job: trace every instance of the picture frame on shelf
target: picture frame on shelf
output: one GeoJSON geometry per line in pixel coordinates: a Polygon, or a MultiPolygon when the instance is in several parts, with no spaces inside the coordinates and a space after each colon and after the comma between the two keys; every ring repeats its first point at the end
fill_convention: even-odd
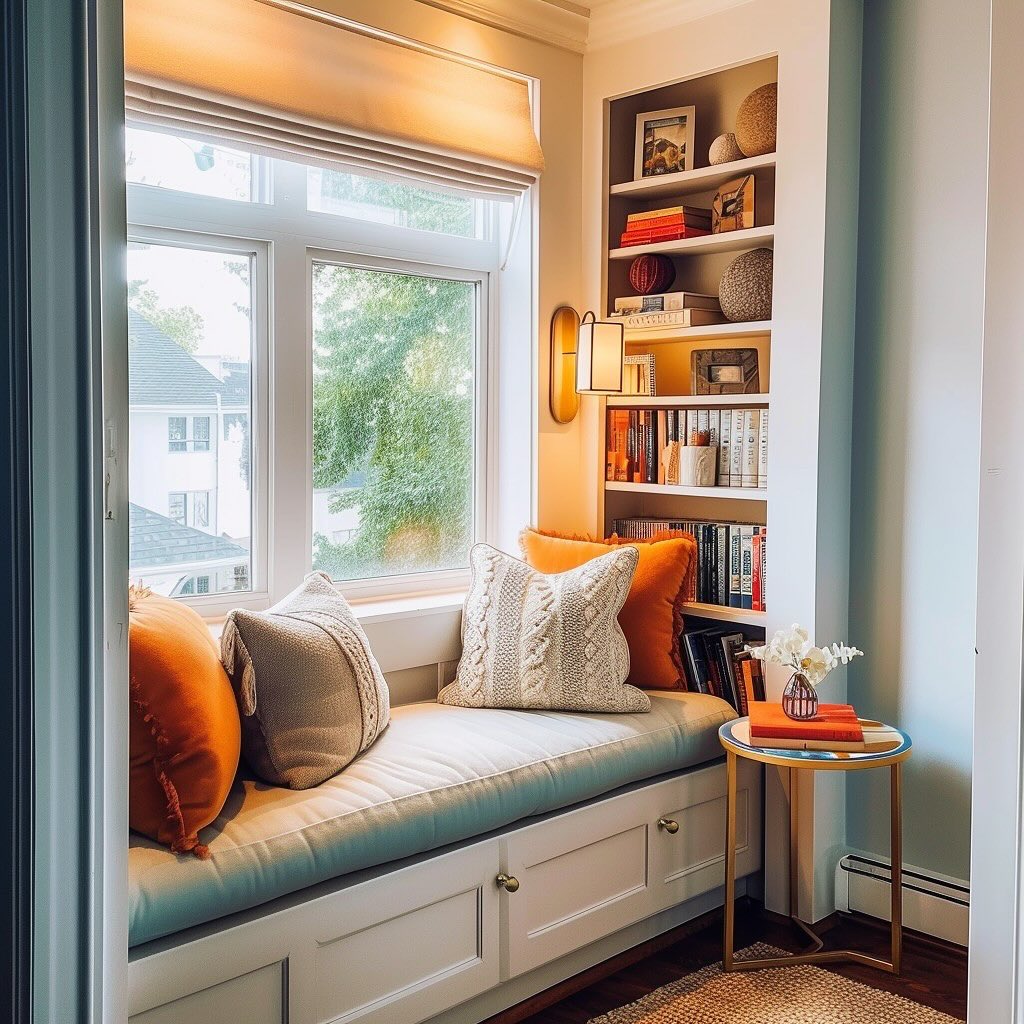
{"type": "Polygon", "coordinates": [[[694,350],[691,359],[691,392],[695,395],[736,395],[760,393],[759,367],[758,352],[756,348],[716,348],[694,350]]]}
{"type": "Polygon", "coordinates": [[[715,234],[755,227],[755,178],[752,173],[723,184],[716,194],[712,206],[712,233],[715,234]]]}
{"type": "Polygon", "coordinates": [[[695,107],[691,105],[646,112],[636,115],[634,179],[640,180],[656,176],[693,169],[695,107]]]}

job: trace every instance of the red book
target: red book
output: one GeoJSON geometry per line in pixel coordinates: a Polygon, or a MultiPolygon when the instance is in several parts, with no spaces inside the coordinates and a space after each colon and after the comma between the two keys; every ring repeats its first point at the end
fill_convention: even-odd
{"type": "Polygon", "coordinates": [[[815,718],[803,721],[794,720],[785,715],[781,703],[755,701],[749,705],[751,738],[808,739],[852,743],[863,742],[865,734],[851,705],[820,704],[815,718]]]}
{"type": "Polygon", "coordinates": [[[655,241],[673,240],[683,238],[707,235],[711,233],[708,229],[684,225],[657,229],[652,231],[642,230],[630,230],[622,233],[620,240],[621,245],[649,243],[655,241]]]}
{"type": "Polygon", "coordinates": [[[752,611],[764,611],[762,593],[761,566],[761,538],[758,527],[754,527],[752,542],[752,611]]]}

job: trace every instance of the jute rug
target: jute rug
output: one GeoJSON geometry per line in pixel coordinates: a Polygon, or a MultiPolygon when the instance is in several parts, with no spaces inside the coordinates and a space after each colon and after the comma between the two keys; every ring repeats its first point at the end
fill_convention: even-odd
{"type": "MultiPolygon", "coordinates": [[[[957,1024],[957,1019],[907,999],[855,982],[816,966],[807,965],[725,974],[717,963],[660,988],[637,1001],[593,1019],[589,1024],[957,1024]]],[[[762,943],[737,952],[737,960],[785,955],[783,951],[762,943]]]]}

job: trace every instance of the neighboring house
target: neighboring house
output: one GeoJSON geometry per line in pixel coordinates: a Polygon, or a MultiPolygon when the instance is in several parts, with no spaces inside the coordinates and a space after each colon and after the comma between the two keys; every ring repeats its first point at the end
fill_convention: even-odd
{"type": "Polygon", "coordinates": [[[133,580],[138,580],[159,593],[173,596],[210,593],[247,587],[249,556],[247,549],[230,541],[178,523],[134,503],[129,503],[130,541],[130,571],[133,580]]]}
{"type": "Polygon", "coordinates": [[[249,446],[250,384],[248,364],[207,357],[196,358],[139,313],[129,311],[129,486],[131,502],[141,510],[189,531],[178,535],[182,557],[169,564],[181,566],[177,579],[169,580],[166,560],[155,563],[145,555],[142,541],[135,543],[136,515],[132,516],[132,571],[159,564],[162,578],[159,585],[148,577],[155,571],[148,568],[143,582],[164,593],[191,593],[204,585],[203,574],[217,577],[204,581],[212,590],[248,589],[251,517],[249,446]],[[215,567],[199,558],[203,545],[185,541],[195,533],[223,539],[236,558],[232,565],[215,567]],[[203,568],[202,575],[189,574],[188,566],[203,568]]]}

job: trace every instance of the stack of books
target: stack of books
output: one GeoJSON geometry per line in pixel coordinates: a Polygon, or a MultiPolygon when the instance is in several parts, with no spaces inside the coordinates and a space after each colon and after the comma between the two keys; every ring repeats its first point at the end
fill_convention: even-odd
{"type": "Polygon", "coordinates": [[[626,247],[711,234],[711,210],[699,207],[681,205],[634,213],[627,216],[626,228],[620,237],[620,247],[626,247]]]}
{"type": "Polygon", "coordinates": [[[615,298],[613,317],[621,318],[625,327],[631,329],[655,328],[668,326],[685,328],[712,325],[726,322],[717,295],[684,291],[671,292],[615,298]]]}
{"type": "Polygon", "coordinates": [[[724,699],[741,715],[746,715],[750,706],[756,701],[764,701],[765,695],[761,661],[752,658],[746,649],[747,639],[743,634],[734,630],[710,629],[686,630],[681,639],[688,689],[692,692],[706,693],[724,699]]]}
{"type": "Polygon", "coordinates": [[[810,720],[795,720],[788,717],[780,704],[757,701],[749,703],[751,744],[762,748],[791,750],[822,751],[841,753],[883,753],[900,745],[901,739],[898,733],[881,723],[859,719],[853,707],[845,704],[820,704],[816,715],[810,720]]]}
{"type": "Polygon", "coordinates": [[[768,424],[768,409],[751,408],[733,409],[687,409],[609,410],[606,427],[606,480],[642,483],[665,483],[665,467],[660,450],[672,440],[687,445],[696,437],[706,437],[717,452],[717,486],[767,488],[768,424]]]}
{"type": "Polygon", "coordinates": [[[767,527],[759,524],[701,520],[639,517],[614,519],[613,530],[619,537],[636,540],[647,540],[661,531],[669,530],[690,533],[697,541],[697,565],[690,577],[687,601],[697,602],[762,612],[766,610],[767,527]]]}

